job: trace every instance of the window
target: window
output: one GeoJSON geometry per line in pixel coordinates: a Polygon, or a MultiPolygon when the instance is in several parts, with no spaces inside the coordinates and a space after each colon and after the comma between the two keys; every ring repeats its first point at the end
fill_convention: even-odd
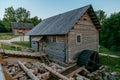
{"type": "Polygon", "coordinates": [[[79,35],[77,35],[77,42],[80,43],[81,41],[81,36],[79,35]]]}
{"type": "Polygon", "coordinates": [[[33,44],[35,44],[35,41],[33,41],[33,44]]]}
{"type": "Polygon", "coordinates": [[[56,36],[53,36],[53,42],[56,42],[56,36]]]}
{"type": "Polygon", "coordinates": [[[82,19],[85,21],[87,21],[87,19],[85,18],[82,19]]]}

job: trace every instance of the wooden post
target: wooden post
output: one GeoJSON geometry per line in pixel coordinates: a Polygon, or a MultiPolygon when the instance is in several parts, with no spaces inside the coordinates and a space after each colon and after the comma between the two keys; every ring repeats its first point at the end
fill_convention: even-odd
{"type": "Polygon", "coordinates": [[[65,60],[67,64],[69,62],[69,58],[68,47],[68,35],[66,33],[65,38],[66,47],[65,58],[67,60],[65,60]]]}
{"type": "Polygon", "coordinates": [[[8,73],[9,72],[5,70],[7,69],[3,68],[3,70],[5,77],[6,80],[13,80],[12,76],[8,73]]]}
{"type": "Polygon", "coordinates": [[[41,65],[53,74],[62,79],[63,80],[70,80],[70,79],[63,75],[55,71],[51,68],[47,66],[43,63],[41,64],[39,65],[41,65]]]}
{"type": "Polygon", "coordinates": [[[18,61],[18,63],[21,67],[27,74],[32,80],[39,80],[28,68],[24,66],[24,64],[20,61],[18,61]]]}

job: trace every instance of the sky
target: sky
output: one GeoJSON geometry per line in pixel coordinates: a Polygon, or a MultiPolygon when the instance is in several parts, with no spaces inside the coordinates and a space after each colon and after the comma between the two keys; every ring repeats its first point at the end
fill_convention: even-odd
{"type": "Polygon", "coordinates": [[[111,13],[118,12],[120,11],[120,0],[0,0],[0,19],[2,19],[5,11],[5,7],[6,8],[13,6],[14,9],[16,9],[20,7],[22,7],[29,11],[30,11],[31,15],[31,17],[37,16],[42,19],[48,18],[48,17],[56,15],[62,13],[75,9],[85,6],[85,5],[92,4],[94,10],[97,11],[95,10],[100,10],[100,9],[105,11],[108,16],[110,16],[111,13]]]}

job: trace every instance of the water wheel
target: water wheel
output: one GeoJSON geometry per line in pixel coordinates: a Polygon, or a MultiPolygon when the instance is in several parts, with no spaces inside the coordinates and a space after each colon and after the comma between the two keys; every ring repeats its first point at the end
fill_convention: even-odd
{"type": "Polygon", "coordinates": [[[99,61],[99,57],[98,52],[91,50],[85,50],[81,52],[80,52],[78,57],[77,64],[77,65],[81,66],[85,66],[90,72],[97,70],[100,66],[99,61]]]}

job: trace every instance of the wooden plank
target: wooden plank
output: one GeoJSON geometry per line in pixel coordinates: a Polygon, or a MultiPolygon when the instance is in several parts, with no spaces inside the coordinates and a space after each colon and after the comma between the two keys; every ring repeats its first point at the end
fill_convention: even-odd
{"type": "Polygon", "coordinates": [[[24,64],[20,61],[18,61],[18,63],[21,67],[27,74],[32,80],[39,80],[28,68],[24,66],[24,64]]]}
{"type": "MultiPolygon", "coordinates": [[[[15,55],[18,56],[29,57],[33,57],[38,58],[42,56],[43,56],[47,55],[43,53],[42,54],[38,53],[33,53],[20,51],[15,51],[9,50],[5,50],[5,54],[9,55],[8,56],[10,55],[11,57],[12,55],[15,56],[15,55]]],[[[1,51],[1,53],[2,53],[2,52],[1,51]]]]}
{"type": "Polygon", "coordinates": [[[5,70],[7,69],[3,68],[3,70],[5,77],[6,80],[13,80],[12,76],[8,73],[9,72],[5,70]]]}
{"type": "Polygon", "coordinates": [[[71,77],[75,75],[76,74],[77,74],[83,70],[84,70],[84,67],[81,67],[72,72],[66,75],[67,77],[71,77]]]}
{"type": "Polygon", "coordinates": [[[71,68],[77,65],[76,63],[74,64],[73,64],[67,67],[60,72],[61,73],[69,69],[70,68],[71,68]]]}
{"type": "Polygon", "coordinates": [[[84,78],[82,79],[85,80],[91,80],[81,75],[77,74],[76,75],[76,76],[84,78]]]}
{"type": "Polygon", "coordinates": [[[70,79],[63,75],[55,71],[54,70],[43,63],[41,64],[39,65],[41,65],[53,74],[60,78],[60,79],[65,80],[70,80],[70,79]]]}

